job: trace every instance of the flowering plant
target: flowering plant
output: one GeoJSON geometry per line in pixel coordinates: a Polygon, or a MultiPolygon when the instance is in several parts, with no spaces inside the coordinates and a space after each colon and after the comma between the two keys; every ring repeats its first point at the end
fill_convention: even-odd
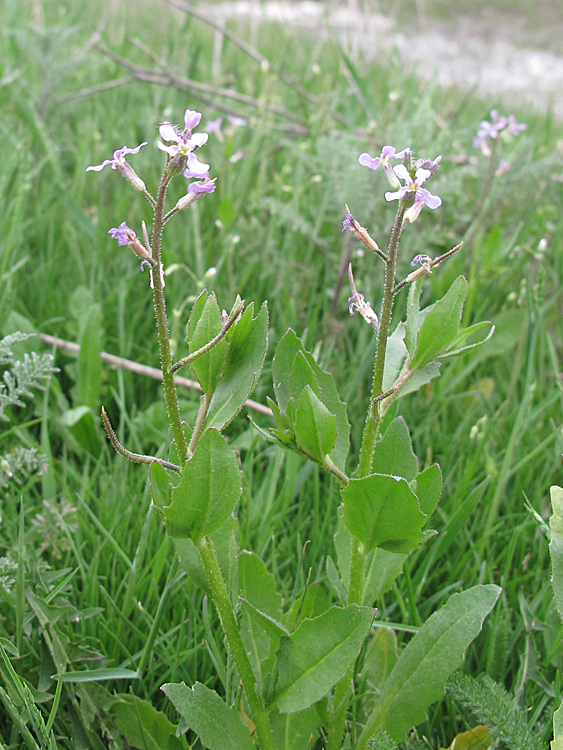
{"type": "Polygon", "coordinates": [[[372,385],[357,468],[349,465],[349,419],[331,374],[324,371],[291,328],[278,343],[272,366],[274,399],[268,400],[275,426],[268,430],[257,428],[266,439],[307,458],[332,476],[341,501],[334,554],[327,557],[326,575],[331,596],[311,597],[306,587],[292,606],[286,609],[274,578],[256,553],[237,550],[235,510],[243,492],[239,460],[221,433],[244,405],[261,370],[267,347],[268,316],[265,302],[258,312],[237,297],[229,313],[221,311],[214,294],[204,290],[195,301],[187,326],[189,354],[173,363],[166,310],[161,250],[164,225],[177,213],[216,189],[207,166],[194,153],[206,144],[207,133],[192,133],[202,120],[199,112],[186,110],[183,128],[163,122],[157,147],[166,154],[166,166],[155,198],[124,158],[140,149],[121,149],[94,170],[110,164],[146,196],[154,211],[151,239],[143,221],[141,240],[125,221],[108,233],[149,266],[166,403],[173,442],[167,460],[130,452],[119,443],[104,409],[102,415],[111,443],[128,460],[148,464],[153,504],[173,541],[182,568],[214,601],[234,666],[229,679],[228,702],[204,684],[169,683],[161,687],[190,727],[209,750],[287,750],[310,747],[317,737],[326,750],[340,750],[346,741],[361,750],[373,742],[401,742],[410,728],[425,719],[427,707],[443,694],[445,681],[458,666],[501,592],[495,585],[478,586],[455,595],[423,625],[399,656],[391,625],[378,620],[374,603],[391,587],[409,554],[434,535],[427,525],[441,495],[442,475],[436,463],[421,470],[403,417],[383,420],[396,400],[436,378],[444,360],[476,344],[467,340],[490,323],[459,327],[468,283],[460,275],[442,299],[420,311],[421,279],[461,248],[460,244],[436,258],[420,252],[411,263],[419,267],[399,282],[399,242],[403,229],[417,219],[425,206],[435,211],[442,201],[423,186],[434,176],[442,160],[414,160],[411,149],[384,148],[379,158],[361,154],[359,163],[374,170],[381,166],[394,191],[385,194],[387,201],[398,200],[398,209],[385,252],[346,208],[343,230],[352,232],[384,265],[384,286],[379,316],[356,288],[351,267],[349,313],[359,312],[377,338],[372,385]],[[173,375],[189,364],[204,391],[195,423],[188,426],[182,419],[173,375]],[[164,208],[169,181],[182,175],[190,181],[185,194],[168,213],[164,208]],[[391,331],[394,306],[399,293],[408,287],[407,320],[391,331]],[[370,655],[376,657],[384,639],[388,660],[384,672],[369,671],[370,655]],[[361,660],[370,689],[362,702],[355,693],[361,660]]]}

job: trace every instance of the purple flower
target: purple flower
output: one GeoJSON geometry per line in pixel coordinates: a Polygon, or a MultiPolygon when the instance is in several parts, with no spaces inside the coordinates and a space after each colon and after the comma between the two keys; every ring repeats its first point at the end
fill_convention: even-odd
{"type": "Polygon", "coordinates": [[[126,160],[125,157],[128,154],[136,154],[148,142],[143,142],[138,147],[131,149],[124,147],[115,151],[111,160],[104,160],[103,164],[87,167],[86,171],[100,171],[106,166],[111,164],[112,169],[118,169],[121,175],[131,183],[135,189],[146,194],[146,187],[144,182],[136,173],[126,160]]]}
{"type": "Polygon", "coordinates": [[[415,255],[411,262],[411,266],[424,266],[425,263],[429,263],[432,259],[429,255],[424,255],[424,252],[419,255],[415,255]]]}
{"type": "Polygon", "coordinates": [[[118,228],[112,228],[107,232],[115,239],[117,239],[120,246],[129,246],[138,257],[151,263],[151,256],[147,249],[142,244],[137,237],[134,231],[123,221],[118,228]]]}
{"type": "Polygon", "coordinates": [[[420,168],[416,170],[414,180],[405,166],[401,164],[394,167],[394,171],[397,176],[407,183],[396,192],[392,193],[389,192],[384,195],[387,201],[398,199],[400,200],[409,194],[413,194],[414,202],[409,207],[414,209],[406,220],[411,222],[416,219],[424,204],[433,209],[439,207],[442,202],[440,198],[431,194],[428,190],[420,187],[431,175],[431,171],[420,168]]]}
{"type": "Polygon", "coordinates": [[[359,160],[360,164],[374,170],[381,166],[391,185],[396,189],[400,188],[400,183],[397,179],[388,159],[394,158],[398,159],[403,158],[409,149],[404,149],[400,152],[396,152],[395,148],[391,146],[384,146],[381,153],[380,157],[371,158],[369,154],[365,153],[360,155],[359,160]]]}
{"type": "Polygon", "coordinates": [[[145,145],[147,145],[147,142],[144,142],[132,150],[125,146],[115,151],[111,160],[105,160],[99,165],[87,167],[86,171],[100,171],[107,165],[111,164],[113,169],[121,167],[127,164],[127,163],[124,157],[128,154],[136,154],[145,145]]]}
{"type": "Polygon", "coordinates": [[[525,130],[528,126],[524,123],[519,124],[517,123],[514,115],[509,115],[507,121],[506,128],[505,132],[511,135],[518,135],[520,131],[525,130]]]}
{"type": "Polygon", "coordinates": [[[482,121],[476,137],[473,142],[474,147],[480,148],[484,155],[491,156],[491,149],[488,143],[487,138],[497,139],[499,136],[508,137],[512,135],[518,135],[520,131],[526,129],[526,124],[518,124],[514,115],[510,115],[507,117],[499,117],[497,110],[491,110],[491,122],[487,121],[482,121]]]}
{"type": "Polygon", "coordinates": [[[169,158],[167,169],[172,176],[180,174],[187,165],[188,170],[196,175],[202,176],[209,171],[209,165],[200,162],[192,151],[204,145],[208,139],[208,133],[192,133],[193,129],[198,125],[201,119],[201,113],[187,109],[184,116],[185,127],[181,132],[178,126],[165,122],[160,125],[159,131],[162,141],[157,142],[158,148],[168,154],[169,158]]]}
{"type": "Polygon", "coordinates": [[[108,232],[113,238],[118,240],[118,244],[121,246],[125,246],[137,240],[136,233],[123,221],[118,228],[111,228],[108,232]]]}
{"type": "Polygon", "coordinates": [[[219,116],[216,120],[207,122],[205,127],[206,127],[208,131],[212,132],[218,135],[220,135],[223,118],[219,116]]]}
{"type": "Polygon", "coordinates": [[[232,124],[235,128],[238,127],[246,126],[247,124],[247,120],[243,118],[236,116],[232,115],[228,115],[227,118],[232,124]]]}
{"type": "Polygon", "coordinates": [[[411,266],[419,265],[423,266],[426,262],[427,263],[431,261],[431,257],[425,254],[419,254],[415,256],[411,262],[411,266]]]}
{"type": "Polygon", "coordinates": [[[353,217],[347,209],[345,212],[346,218],[343,222],[343,227],[342,232],[348,230],[355,231],[355,221],[353,217]]]}
{"type": "Polygon", "coordinates": [[[351,317],[355,314],[355,309],[365,303],[364,295],[356,291],[348,300],[349,306],[349,313],[351,317]]]}
{"type": "Polygon", "coordinates": [[[200,182],[196,181],[191,183],[188,187],[188,193],[194,193],[198,194],[207,193],[211,193],[215,191],[216,187],[215,181],[207,179],[200,182]]]}

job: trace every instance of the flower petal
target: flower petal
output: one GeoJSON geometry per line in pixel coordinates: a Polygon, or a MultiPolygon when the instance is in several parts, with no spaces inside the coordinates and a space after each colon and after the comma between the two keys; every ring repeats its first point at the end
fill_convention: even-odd
{"type": "Polygon", "coordinates": [[[209,164],[205,164],[199,161],[197,157],[193,153],[189,153],[187,157],[187,166],[189,171],[199,176],[203,175],[209,171],[209,164]]]}
{"type": "Polygon", "coordinates": [[[207,142],[209,137],[207,133],[195,133],[190,138],[190,142],[193,146],[195,148],[203,146],[207,142]]]}
{"type": "Polygon", "coordinates": [[[186,129],[191,131],[198,125],[201,120],[202,114],[196,111],[187,109],[185,112],[184,119],[186,129]]]}
{"type": "Polygon", "coordinates": [[[374,170],[378,168],[381,163],[381,159],[378,157],[374,158],[370,157],[370,155],[366,153],[362,153],[359,158],[359,163],[362,165],[374,170]]]}
{"type": "Polygon", "coordinates": [[[432,195],[428,190],[420,187],[417,193],[421,195],[425,205],[432,209],[439,207],[443,203],[440,197],[432,195]]]}
{"type": "Polygon", "coordinates": [[[104,160],[101,165],[89,166],[86,169],[86,171],[100,171],[106,166],[110,164],[113,164],[113,160],[104,160]]]}
{"type": "Polygon", "coordinates": [[[180,139],[176,131],[173,126],[169,123],[162,123],[159,128],[160,137],[165,141],[179,143],[180,139]]]}

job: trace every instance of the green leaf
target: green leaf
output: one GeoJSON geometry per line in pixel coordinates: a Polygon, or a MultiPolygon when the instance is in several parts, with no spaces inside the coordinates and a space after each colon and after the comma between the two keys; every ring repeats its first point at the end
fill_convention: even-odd
{"type": "Polygon", "coordinates": [[[51,679],[56,680],[60,678],[63,682],[74,683],[93,682],[120,679],[139,679],[141,676],[139,672],[123,668],[102,668],[96,669],[73,672],[68,671],[60,675],[53,674],[51,679]]]}
{"type": "Polygon", "coordinates": [[[335,415],[337,435],[334,448],[330,453],[330,458],[337,467],[344,471],[346,459],[349,451],[349,445],[350,425],[348,421],[346,404],[340,398],[332,375],[322,370],[310,353],[305,351],[305,358],[313,371],[320,389],[320,399],[330,413],[335,415]]]}
{"type": "Polygon", "coordinates": [[[268,314],[265,302],[255,319],[253,318],[254,304],[249,305],[227,334],[228,348],[225,364],[217,383],[209,407],[205,423],[206,430],[212,427],[221,431],[236,415],[250,395],[262,366],[268,343],[268,314]]]}
{"type": "Polygon", "coordinates": [[[292,631],[296,629],[298,625],[306,619],[313,619],[325,613],[330,607],[330,602],[326,592],[321,584],[317,582],[307,586],[304,592],[295,601],[290,611],[284,619],[287,627],[292,631]]]}
{"type": "Polygon", "coordinates": [[[348,599],[348,591],[340,577],[339,572],[335,564],[330,555],[328,555],[326,562],[326,569],[328,580],[332,588],[337,595],[341,603],[345,606],[348,599]]]}
{"type": "Polygon", "coordinates": [[[407,318],[405,334],[405,344],[409,354],[412,358],[416,350],[418,332],[421,326],[426,313],[420,311],[419,306],[422,287],[418,280],[411,284],[409,291],[407,305],[407,318]]]}
{"type": "Polygon", "coordinates": [[[371,606],[375,604],[381,597],[385,593],[390,589],[395,580],[400,574],[408,555],[394,552],[388,551],[379,547],[374,549],[367,557],[366,566],[363,601],[364,605],[371,606]]]}
{"type": "Polygon", "coordinates": [[[244,551],[240,553],[238,562],[239,570],[239,585],[242,596],[250,605],[244,610],[241,622],[241,634],[255,674],[260,685],[262,684],[262,676],[265,671],[263,667],[270,654],[270,638],[274,638],[277,646],[282,633],[275,628],[281,618],[282,601],[280,595],[276,590],[275,579],[268,571],[263,561],[254,553],[244,551]]]}
{"type": "Polygon", "coordinates": [[[99,456],[102,446],[100,439],[95,427],[94,416],[92,409],[88,406],[83,405],[64,411],[60,418],[62,424],[69,428],[70,432],[82,448],[95,457],[99,456]]]}
{"type": "Polygon", "coordinates": [[[171,490],[171,504],[163,509],[167,533],[174,538],[191,538],[195,545],[206,535],[219,528],[228,518],[236,506],[242,490],[240,472],[236,455],[228,446],[225,439],[214,428],[205,432],[198,445],[192,458],[187,462],[179,485],[171,490]]]}
{"type": "Polygon", "coordinates": [[[490,339],[494,333],[496,327],[489,321],[484,321],[475,324],[467,328],[460,330],[456,338],[453,340],[445,353],[441,355],[442,359],[456,355],[468,350],[482,345],[490,339]],[[490,326],[489,330],[486,336],[471,344],[465,346],[465,341],[471,336],[479,330],[486,326],[490,326]]]}
{"type": "Polygon", "coordinates": [[[195,546],[192,540],[188,538],[182,539],[176,538],[173,540],[180,563],[186,574],[189,580],[191,580],[210,596],[212,590],[210,589],[204,564],[199,551],[195,546]]]}
{"type": "Polygon", "coordinates": [[[404,479],[382,474],[375,474],[359,479],[352,479],[342,493],[344,505],[344,520],[349,531],[363,543],[367,552],[377,546],[392,552],[406,553],[414,549],[423,538],[421,529],[427,517],[419,510],[418,500],[404,479]]]}
{"type": "Polygon", "coordinates": [[[550,491],[552,510],[552,515],[550,519],[551,540],[549,545],[552,567],[552,584],[558,611],[561,618],[563,619],[563,488],[556,486],[551,486],[550,491]]]}
{"type": "Polygon", "coordinates": [[[171,735],[175,737],[177,727],[168,719],[164,713],[157,710],[147,701],[131,695],[120,695],[118,700],[112,705],[111,710],[115,724],[130,746],[144,750],[161,750],[168,747],[168,739],[171,735]]]}
{"type": "Polygon", "coordinates": [[[310,386],[306,386],[300,395],[296,412],[295,433],[297,445],[321,463],[324,463],[326,457],[334,447],[336,439],[336,424],[335,417],[328,410],[313,391],[310,386]]]}
{"type": "Polygon", "coordinates": [[[416,492],[419,502],[420,509],[429,519],[436,507],[440,497],[442,486],[442,475],[441,470],[438,464],[433,464],[418,474],[416,478],[416,492]]]}
{"type": "Polygon", "coordinates": [[[446,604],[431,616],[407,645],[385,683],[375,708],[358,743],[358,748],[365,748],[368,737],[383,729],[397,742],[402,742],[410,728],[425,720],[428,707],[445,694],[445,681],[462,662],[467,648],[482,629],[483,620],[491,610],[499,597],[501,590],[498,586],[490,584],[476,586],[464,592],[452,595],[446,604]]]}
{"type": "Polygon", "coordinates": [[[398,660],[398,656],[397,639],[394,631],[388,627],[377,627],[373,635],[367,643],[365,650],[364,664],[361,671],[360,676],[366,675],[368,684],[371,689],[375,691],[380,692],[383,685],[389,676],[398,660]]]}
{"type": "Polygon", "coordinates": [[[404,478],[410,482],[418,474],[418,460],[413,451],[409,431],[404,418],[400,415],[390,424],[381,440],[375,446],[372,472],[379,474],[386,474],[404,478]]]}
{"type": "Polygon", "coordinates": [[[188,688],[184,683],[168,683],[162,686],[163,691],[170,699],[180,714],[188,724],[199,736],[203,745],[209,750],[254,750],[254,745],[249,732],[235,707],[228,707],[216,692],[197,682],[192,688],[188,688]]]}
{"type": "Polygon", "coordinates": [[[281,713],[274,711],[270,714],[270,719],[276,747],[283,748],[283,750],[310,750],[314,745],[314,739],[319,722],[319,717],[315,706],[311,706],[309,709],[296,713],[281,713]]]}
{"type": "MultiPolygon", "coordinates": [[[[212,292],[207,297],[203,308],[189,340],[189,352],[193,353],[207,344],[222,330],[223,324],[221,313],[215,296],[212,292]]],[[[227,340],[224,338],[208,352],[191,363],[192,368],[204,392],[209,395],[214,392],[219,374],[224,365],[228,347],[227,340]]]]}
{"type": "Polygon", "coordinates": [[[296,357],[299,351],[303,349],[303,345],[292,329],[289,328],[278,344],[272,365],[272,370],[273,386],[279,408],[285,413],[287,409],[287,403],[290,397],[289,378],[296,357]]]}
{"type": "Polygon", "coordinates": [[[346,526],[343,515],[344,507],[342,503],[337,509],[337,515],[338,521],[337,530],[334,536],[334,541],[337,557],[338,568],[341,580],[347,591],[349,588],[351,561],[352,541],[352,536],[346,526]]]}
{"type": "Polygon", "coordinates": [[[420,369],[431,362],[450,347],[457,336],[464,302],[467,294],[468,286],[466,279],[460,275],[454,282],[444,297],[435,303],[427,314],[419,332],[417,350],[411,364],[412,369],[420,369]]]}
{"type": "Polygon", "coordinates": [[[387,340],[386,354],[383,380],[382,387],[383,392],[388,391],[394,384],[400,374],[408,354],[405,342],[405,325],[401,321],[387,340]]]}
{"type": "Polygon", "coordinates": [[[306,351],[302,343],[293,330],[289,329],[279,342],[272,366],[273,385],[279,409],[288,416],[290,423],[294,421],[289,416],[289,404],[292,396],[297,401],[307,384],[335,419],[336,429],[336,438],[334,447],[330,453],[331,461],[343,471],[349,448],[350,427],[347,416],[346,406],[339,397],[332,375],[323,371],[310,353],[306,351]]]}
{"type": "Polygon", "coordinates": [[[280,712],[295,712],[305,709],[322,698],[344,675],[357,656],[373,621],[374,611],[370,608],[352,605],[345,608],[333,607],[318,618],[303,621],[293,634],[282,638],[278,652],[277,675],[274,692],[274,701],[280,712]]]}
{"type": "Polygon", "coordinates": [[[554,738],[551,742],[551,750],[563,750],[563,701],[555,712],[553,718],[553,724],[554,738]]]}
{"type": "Polygon", "coordinates": [[[320,396],[320,389],[313,370],[307,361],[303,351],[299,351],[296,356],[291,370],[289,382],[289,396],[297,402],[304,389],[308,386],[312,389],[316,396],[320,396]]]}
{"type": "Polygon", "coordinates": [[[150,466],[149,472],[152,500],[156,509],[160,511],[162,516],[162,511],[164,507],[169,505],[172,485],[171,477],[158,461],[154,461],[150,466]]]}
{"type": "Polygon", "coordinates": [[[205,308],[207,299],[207,291],[205,288],[194,302],[187,327],[187,340],[190,341],[193,337],[197,325],[205,308]]]}

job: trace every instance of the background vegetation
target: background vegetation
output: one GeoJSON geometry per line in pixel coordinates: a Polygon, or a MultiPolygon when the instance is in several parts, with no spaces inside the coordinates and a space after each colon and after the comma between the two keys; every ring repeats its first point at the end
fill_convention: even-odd
{"type": "MultiPolygon", "coordinates": [[[[179,352],[190,303],[205,284],[229,310],[237,293],[258,305],[268,299],[271,326],[270,354],[253,398],[263,403],[271,392],[270,356],[287,327],[294,328],[324,367],[332,371],[353,423],[352,450],[357,450],[369,389],[374,347],[370,329],[347,312],[346,260],[353,258],[357,285],[377,310],[380,266],[341,231],[344,202],[381,243],[394,220],[380,176],[358,166],[358,155],[390,143],[444,162],[431,187],[444,201],[440,211],[423,213],[404,240],[402,266],[406,276],[415,253],[441,254],[463,238],[485,176],[486,160],[471,146],[474,133],[493,105],[505,113],[501,101],[486,102],[406,76],[393,59],[368,68],[359,56],[352,60],[336,45],[263,27],[254,35],[258,50],[270,59],[270,70],[224,39],[221,48],[211,28],[165,3],[5,2],[0,7],[0,333],[37,330],[83,344],[80,360],[59,352],[49,391],[26,409],[13,409],[0,434],[2,453],[15,442],[43,450],[50,465],[40,476],[20,474],[0,482],[0,639],[18,674],[34,686],[34,698],[46,718],[53,705],[57,654],[73,669],[144,666],[140,679],[64,685],[53,726],[63,748],[123,746],[104,721],[105,688],[146,698],[177,722],[176,713],[158,688],[168,681],[218,683],[229,666],[211,625],[215,616],[191,581],[177,571],[171,545],[150,505],[146,471],[116,456],[106,442],[98,416],[103,402],[121,439],[132,450],[164,453],[168,438],[158,382],[98,363],[100,349],[158,367],[149,286],[133,255],[106,234],[125,220],[138,225],[148,206],[114,172],[85,173],[121,146],[150,142],[131,162],[151,189],[158,183],[157,125],[165,119],[180,123],[186,107],[204,111],[203,123],[230,112],[248,119],[248,126],[223,129],[223,141],[212,134],[204,152],[219,189],[165,228],[168,309],[178,311],[179,352]],[[128,74],[100,45],[141,68],[163,71],[145,44],[175,75],[241,92],[258,104],[137,80],[107,89],[99,85],[128,74]],[[17,587],[12,564],[19,559],[27,588],[17,587]],[[96,416],[90,423],[74,410],[86,405],[96,416]],[[273,105],[292,114],[293,120],[272,110],[273,105]],[[316,99],[304,97],[297,81],[316,99]]],[[[552,710],[560,702],[561,630],[550,587],[548,547],[541,521],[549,515],[549,484],[561,483],[562,431],[561,344],[563,151],[561,126],[546,113],[514,112],[529,128],[510,144],[511,169],[496,185],[482,226],[456,257],[426,281],[426,301],[441,296],[460,272],[471,281],[466,321],[493,320],[498,331],[476,358],[453,360],[425,390],[398,402],[412,430],[415,453],[441,465],[446,485],[433,523],[439,535],[409,558],[400,583],[378,603],[378,618],[415,629],[454,591],[479,583],[498,583],[504,592],[464,665],[468,675],[488,675],[514,694],[547,747],[552,710]]],[[[297,457],[266,444],[244,414],[229,429],[245,460],[244,496],[239,511],[239,545],[257,550],[283,578],[287,600],[301,593],[306,581],[324,581],[326,555],[332,551],[337,495],[330,479],[297,457]]],[[[455,735],[476,721],[450,696],[436,706],[418,735],[428,748],[448,747],[455,735]]],[[[20,747],[16,722],[0,709],[0,736],[5,746],[20,747]]],[[[188,421],[196,412],[199,395],[186,389],[182,405],[188,421]]],[[[37,338],[20,344],[19,352],[41,349],[37,338]]]]}

